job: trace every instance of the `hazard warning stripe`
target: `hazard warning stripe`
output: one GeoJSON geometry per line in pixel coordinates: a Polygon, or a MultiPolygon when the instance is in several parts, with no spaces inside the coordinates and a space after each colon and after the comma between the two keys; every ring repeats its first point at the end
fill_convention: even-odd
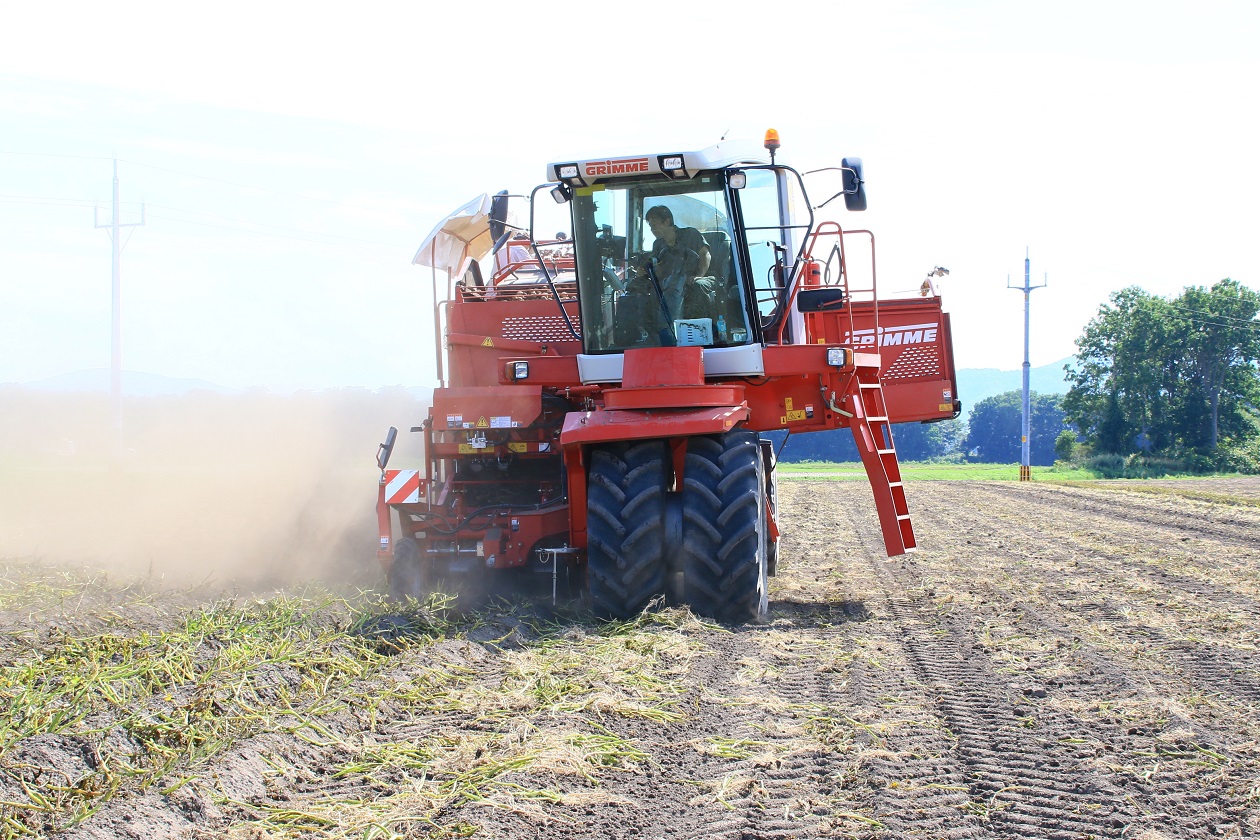
{"type": "Polygon", "coordinates": [[[418,470],[386,470],[386,488],[385,499],[387,504],[419,503],[420,476],[418,470]]]}

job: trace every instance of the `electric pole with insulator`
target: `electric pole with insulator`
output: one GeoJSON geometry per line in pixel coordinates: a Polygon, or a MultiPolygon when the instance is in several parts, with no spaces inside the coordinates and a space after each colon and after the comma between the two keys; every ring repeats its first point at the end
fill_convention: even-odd
{"type": "MultiPolygon", "coordinates": [[[[1022,290],[1024,294],[1024,356],[1022,370],[1022,434],[1020,481],[1031,481],[1030,448],[1030,371],[1029,348],[1030,294],[1033,289],[1046,287],[1048,278],[1039,286],[1030,286],[1030,262],[1026,246],[1024,283],[1022,290]]],[[[1022,289],[1018,286],[1011,286],[1009,274],[1007,288],[1022,289]]]]}
{"type": "Polygon", "coordinates": [[[112,241],[111,348],[111,398],[115,439],[116,445],[121,446],[122,415],[121,318],[121,253],[123,244],[121,240],[121,227],[144,226],[144,205],[141,205],[141,218],[139,222],[123,224],[120,219],[120,195],[117,158],[113,160],[112,219],[108,224],[100,224],[98,217],[98,208],[94,208],[94,227],[107,228],[112,241]]]}

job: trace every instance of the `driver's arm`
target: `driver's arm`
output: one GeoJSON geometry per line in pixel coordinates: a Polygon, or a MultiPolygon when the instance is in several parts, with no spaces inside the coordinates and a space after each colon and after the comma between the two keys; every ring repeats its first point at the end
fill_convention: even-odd
{"type": "Polygon", "coordinates": [[[699,231],[694,228],[686,228],[686,236],[690,241],[687,245],[697,254],[696,272],[694,276],[699,277],[707,276],[711,260],[711,252],[707,242],[699,231]]]}

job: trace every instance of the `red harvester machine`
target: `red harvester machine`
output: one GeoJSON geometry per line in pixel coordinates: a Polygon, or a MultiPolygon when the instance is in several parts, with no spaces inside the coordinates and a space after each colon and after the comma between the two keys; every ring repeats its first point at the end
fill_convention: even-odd
{"type": "MultiPolygon", "coordinates": [[[[659,596],[725,622],[760,619],[767,611],[767,576],[775,573],[780,524],[775,500],[776,447],[760,434],[851,428],[869,478],[888,555],[914,551],[915,540],[890,429],[892,423],[957,417],[949,318],[929,282],[916,294],[888,300],[876,296],[873,234],[816,219],[800,172],[774,161],[778,135],[768,131],[765,146],[727,142],[699,151],[559,162],[528,198],[529,230],[508,223],[509,195],[484,196],[452,215],[429,236],[414,261],[434,268],[440,384],[422,426],[425,465],[420,470],[388,467],[397,432],[391,427],[378,452],[380,558],[394,597],[422,596],[435,587],[495,575],[549,575],[552,588],[587,595],[595,612],[628,618],[659,596]],[[546,193],[570,210],[572,236],[535,238],[536,197],[546,193]],[[494,268],[483,270],[479,260],[492,253],[494,268]],[[863,265],[862,280],[850,276],[850,265],[863,265]],[[440,295],[438,270],[446,271],[445,296],[440,295]]],[[[844,159],[842,166],[806,175],[838,178],[831,200],[842,196],[848,211],[866,209],[861,160],[844,159]]]]}

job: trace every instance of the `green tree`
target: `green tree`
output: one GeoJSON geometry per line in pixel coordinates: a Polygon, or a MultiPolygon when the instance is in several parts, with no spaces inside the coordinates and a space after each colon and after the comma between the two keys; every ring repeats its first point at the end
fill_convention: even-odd
{"type": "Polygon", "coordinates": [[[1077,438],[1076,433],[1068,429],[1064,429],[1055,440],[1054,449],[1056,455],[1059,460],[1067,461],[1071,460],[1075,452],[1077,444],[1077,438]]]}
{"type": "Polygon", "coordinates": [[[1198,426],[1206,432],[1206,447],[1215,451],[1219,443],[1223,412],[1225,424],[1232,433],[1242,427],[1242,407],[1255,404],[1258,387],[1254,364],[1260,356],[1260,323],[1255,320],[1260,308],[1260,294],[1226,278],[1208,290],[1201,287],[1187,288],[1173,306],[1184,326],[1186,367],[1196,397],[1206,401],[1206,406],[1200,405],[1206,415],[1198,426]]]}
{"type": "Polygon", "coordinates": [[[1099,451],[1126,454],[1140,448],[1157,451],[1183,449],[1215,450],[1223,434],[1246,438],[1254,427],[1248,420],[1260,394],[1255,363],[1260,354],[1260,295],[1227,278],[1209,289],[1188,287],[1180,297],[1168,301],[1131,286],[1114,293],[1077,339],[1077,361],[1065,369],[1071,387],[1062,404],[1069,420],[1078,426],[1099,451]]]}
{"type": "Polygon", "coordinates": [[[1077,340],[1076,367],[1065,368],[1070,389],[1062,404],[1069,420],[1077,425],[1102,451],[1123,453],[1133,451],[1140,436],[1154,448],[1164,448],[1174,439],[1173,407],[1178,396],[1181,360],[1166,351],[1181,330],[1170,304],[1136,287],[1129,287],[1114,293],[1077,340]]]}
{"type": "MultiPolygon", "coordinates": [[[[1009,391],[979,401],[972,410],[969,422],[969,430],[964,446],[981,461],[998,463],[1019,463],[1022,457],[1022,392],[1009,391]]],[[[1064,414],[1061,404],[1062,396],[1030,393],[1030,462],[1034,465],[1052,465],[1055,459],[1055,442],[1065,427],[1064,414]]]]}

